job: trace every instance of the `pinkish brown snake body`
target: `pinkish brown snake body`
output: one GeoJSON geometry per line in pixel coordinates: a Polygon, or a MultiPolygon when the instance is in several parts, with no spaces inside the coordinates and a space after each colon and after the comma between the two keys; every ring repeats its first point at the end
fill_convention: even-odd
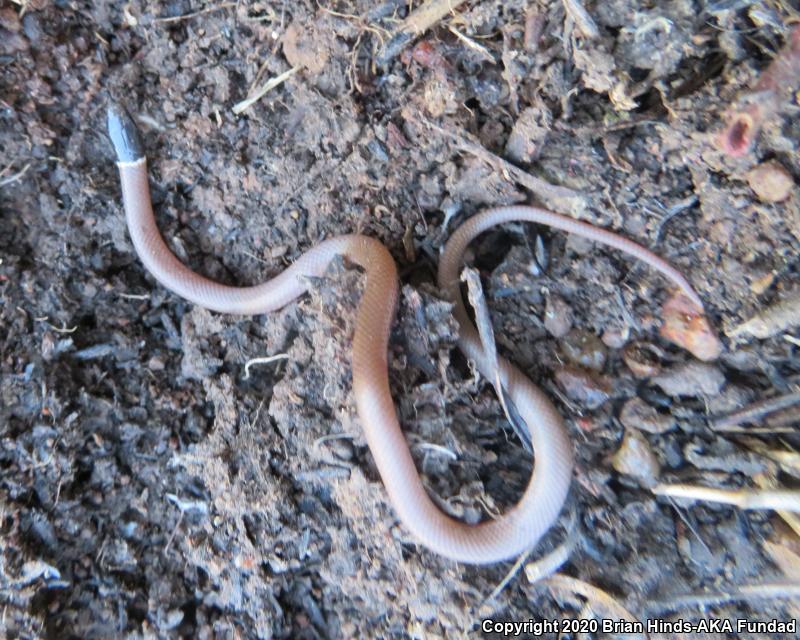
{"type": "MultiPolygon", "coordinates": [[[[333,258],[342,255],[365,270],[366,287],[357,312],[352,351],[353,388],[359,417],[369,446],[394,509],[405,527],[426,547],[453,560],[471,563],[491,563],[511,558],[532,547],[555,522],[566,499],[571,481],[573,462],[572,448],[562,417],[539,388],[511,363],[499,358],[501,384],[528,427],[536,458],[529,484],[517,505],[500,517],[471,526],[445,515],[427,495],[399,424],[389,386],[387,354],[389,336],[398,296],[398,277],[393,257],[379,241],[362,235],[345,235],[331,238],[306,251],[286,270],[260,285],[240,288],[222,285],[190,270],[175,257],[159,233],[152,211],[146,162],[133,122],[121,108],[109,107],[109,131],[117,153],[126,219],[133,244],[144,265],[158,282],[183,298],[216,312],[245,315],[267,313],[281,308],[306,292],[308,276],[321,276],[333,258]]],[[[454,313],[460,327],[459,347],[487,378],[494,379],[494,363],[485,355],[477,332],[468,317],[460,292],[459,277],[464,250],[475,237],[492,226],[514,221],[536,222],[605,244],[637,257],[662,273],[702,309],[701,301],[684,277],[668,263],[640,245],[608,231],[529,205],[488,209],[466,221],[446,243],[439,265],[438,280],[441,290],[454,304],[454,313]]]]}

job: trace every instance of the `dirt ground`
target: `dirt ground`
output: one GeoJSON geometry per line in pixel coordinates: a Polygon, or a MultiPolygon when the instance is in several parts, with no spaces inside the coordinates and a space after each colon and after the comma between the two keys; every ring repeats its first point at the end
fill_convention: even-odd
{"type": "Polygon", "coordinates": [[[798,484],[796,414],[756,422],[754,433],[714,430],[712,419],[761,399],[792,393],[800,380],[799,340],[791,318],[768,338],[724,335],[756,313],[798,294],[800,206],[796,187],[778,204],[754,192],[751,168],[772,159],[795,181],[800,177],[798,105],[790,101],[765,124],[752,151],[734,159],[715,143],[729,109],[770,63],[799,15],[796,1],[469,1],[392,56],[386,47],[413,3],[342,0],[335,3],[30,0],[0,4],[0,630],[9,638],[199,637],[224,638],[457,637],[481,632],[481,619],[636,618],[789,620],[798,614],[797,587],[774,586],[800,577],[799,535],[774,512],[656,497],[654,483],[760,488],[798,484]],[[567,545],[572,554],[558,572],[581,582],[530,581],[521,569],[498,591],[513,562],[479,568],[447,561],[419,546],[396,520],[365,444],[350,391],[349,346],[361,275],[339,263],[303,299],[270,316],[235,318],[206,312],[167,292],[146,273],[127,238],[113,153],[105,131],[105,107],[110,96],[126,104],[142,130],[159,224],[178,256],[197,271],[231,284],[258,283],[328,236],[357,231],[384,241],[398,262],[403,289],[390,349],[390,375],[399,414],[418,467],[443,509],[471,523],[498,514],[519,499],[532,462],[507,425],[491,384],[477,376],[455,347],[457,328],[434,284],[439,248],[461,221],[488,205],[536,202],[617,231],[650,247],[681,269],[700,294],[725,348],[720,358],[705,365],[659,335],[661,305],[670,294],[663,278],[618,253],[534,225],[507,225],[474,242],[468,260],[481,271],[499,348],[541,385],[565,417],[577,453],[574,483],[562,518],[527,561],[567,545]],[[237,116],[232,109],[268,80],[296,67],[298,71],[237,116]],[[243,369],[249,359],[280,354],[279,361],[243,369]],[[536,179],[573,191],[544,193],[536,179]]]}

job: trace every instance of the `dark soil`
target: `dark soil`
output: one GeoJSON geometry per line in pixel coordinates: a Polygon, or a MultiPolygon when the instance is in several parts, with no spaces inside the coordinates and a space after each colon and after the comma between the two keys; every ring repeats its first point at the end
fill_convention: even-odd
{"type": "MultiPolygon", "coordinates": [[[[445,511],[474,522],[513,506],[528,479],[531,461],[509,429],[490,383],[477,377],[455,347],[456,328],[434,285],[438,250],[458,223],[487,205],[542,201],[493,163],[464,150],[464,139],[542,179],[582,193],[574,202],[543,202],[649,245],[683,271],[699,292],[720,335],[797,288],[800,209],[797,188],[779,205],[759,201],[746,180],[747,172],[764,159],[774,159],[799,179],[797,104],[767,123],[753,152],[733,161],[714,145],[727,108],[770,62],[798,13],[796,2],[588,2],[599,36],[589,39],[559,2],[472,0],[381,67],[381,46],[406,12],[407,2],[249,3],[30,1],[0,4],[0,628],[9,638],[457,636],[480,631],[480,620],[617,616],[590,597],[530,582],[521,570],[496,597],[487,600],[513,563],[474,568],[444,560],[418,545],[396,520],[365,444],[350,392],[349,348],[360,274],[339,263],[301,300],[267,317],[233,318],[199,310],[160,287],[143,269],[127,237],[112,149],[104,131],[107,99],[124,102],[142,130],[159,224],[173,249],[191,268],[227,283],[257,283],[323,239],[344,232],[361,232],[383,241],[398,261],[403,288],[390,354],[393,394],[417,465],[445,511]],[[256,87],[296,65],[302,69],[238,116],[231,109],[256,87]],[[251,357],[288,355],[243,377],[251,357]]],[[[571,536],[576,548],[560,571],[601,589],[637,617],[788,619],[798,614],[797,601],[745,597],[703,607],[684,598],[780,581],[798,540],[774,513],[656,498],[650,489],[655,480],[724,487],[793,485],[799,468],[763,453],[797,448],[793,433],[749,435],[712,432],[707,418],[795,389],[800,377],[797,333],[731,342],[694,387],[669,395],[693,356],[658,337],[660,305],[669,294],[661,277],[617,253],[533,226],[509,225],[475,242],[469,260],[482,271],[499,347],[554,398],[573,436],[578,464],[566,514],[531,557],[541,557],[571,536]],[[653,345],[664,386],[632,375],[622,348],[635,340],[653,345]],[[657,426],[642,431],[619,420],[625,402],[637,398],[656,410],[657,426]],[[548,304],[576,329],[557,340],[544,314],[548,304]],[[617,454],[627,430],[638,444],[617,454]]]]}

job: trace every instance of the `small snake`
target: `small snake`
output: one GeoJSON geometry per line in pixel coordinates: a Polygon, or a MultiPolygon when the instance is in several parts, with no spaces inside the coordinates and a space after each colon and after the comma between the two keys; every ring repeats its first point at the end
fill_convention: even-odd
{"type": "Polygon", "coordinates": [[[455,232],[444,248],[439,265],[438,284],[447,299],[454,303],[454,313],[460,328],[459,347],[487,379],[495,380],[497,366],[502,387],[527,426],[536,461],[527,487],[518,504],[500,517],[470,526],[443,513],[427,494],[402,432],[389,388],[387,353],[389,336],[398,297],[398,279],[395,261],[381,242],[363,235],[342,235],[324,241],[302,254],[292,265],[268,281],[255,286],[237,287],[222,285],[190,270],[175,257],[159,233],[153,214],[144,151],[132,118],[120,107],[112,104],[108,110],[108,128],[117,156],[124,208],[131,238],[142,263],[160,284],[191,302],[217,312],[244,315],[267,313],[287,305],[307,291],[309,277],[322,275],[333,258],[341,255],[361,267],[366,275],[366,286],[358,308],[352,347],[353,388],[358,414],[369,446],[391,502],[402,523],[425,547],[456,561],[480,564],[507,560],[532,547],[555,522],[567,497],[573,468],[572,448],[562,417],[541,390],[507,360],[486,357],[478,333],[469,318],[462,299],[458,278],[465,249],[476,236],[495,225],[516,221],[528,221],[553,227],[618,249],[644,261],[672,281],[702,310],[702,302],[685,278],[668,263],[640,245],[608,231],[530,205],[492,208],[470,218],[455,232]]]}

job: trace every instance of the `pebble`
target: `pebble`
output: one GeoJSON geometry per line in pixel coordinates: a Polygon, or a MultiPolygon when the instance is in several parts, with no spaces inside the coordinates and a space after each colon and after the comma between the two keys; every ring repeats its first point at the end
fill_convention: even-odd
{"type": "Polygon", "coordinates": [[[611,349],[619,349],[625,346],[630,336],[630,330],[628,326],[624,326],[622,327],[608,327],[604,329],[602,336],[602,342],[611,349]]]}
{"type": "Polygon", "coordinates": [[[572,326],[572,311],[568,304],[559,296],[552,294],[547,297],[545,312],[544,325],[546,330],[553,336],[557,338],[561,338],[567,334],[572,326]]]}
{"type": "Polygon", "coordinates": [[[612,465],[617,472],[636,479],[642,486],[649,487],[656,485],[660,472],[660,465],[647,439],[640,432],[635,431],[626,431],[619,449],[612,458],[612,465]]]}
{"type": "Polygon", "coordinates": [[[772,160],[759,164],[748,172],[746,177],[749,185],[758,198],[763,202],[776,203],[782,202],[788,198],[795,186],[791,174],[778,162],[772,160]]]}
{"type": "Polygon", "coordinates": [[[627,401],[622,408],[620,415],[620,421],[627,430],[632,431],[639,430],[654,434],[662,434],[675,428],[676,424],[674,417],[669,414],[663,414],[639,398],[634,398],[627,401]]]}
{"type": "Polygon", "coordinates": [[[602,405],[610,396],[611,386],[608,380],[604,377],[589,371],[585,371],[575,367],[566,366],[555,370],[555,379],[564,391],[569,399],[577,402],[586,408],[594,409],[602,405]]]}
{"type": "Polygon", "coordinates": [[[704,312],[682,293],[678,292],[669,298],[664,304],[662,310],[663,323],[660,329],[661,336],[667,340],[687,350],[702,361],[711,361],[717,359],[723,350],[723,345],[710,326],[704,312]]]}
{"type": "Polygon", "coordinates": [[[720,391],[725,382],[725,376],[719,368],[709,364],[698,362],[689,362],[675,366],[653,378],[653,382],[661,388],[664,392],[673,397],[680,396],[687,396],[694,397],[715,395],[720,391]]]}
{"type": "Polygon", "coordinates": [[[545,144],[551,128],[552,116],[546,108],[530,107],[523,110],[513,127],[508,139],[505,150],[508,157],[518,163],[530,163],[538,157],[545,144]]]}
{"type": "Polygon", "coordinates": [[[588,330],[580,329],[573,329],[561,341],[561,350],[564,356],[570,363],[589,369],[597,371],[602,370],[606,360],[607,348],[597,336],[588,330]]]}
{"type": "Polygon", "coordinates": [[[54,335],[51,332],[47,331],[42,335],[41,352],[42,356],[45,361],[48,362],[52,361],[56,342],[54,335]]]}
{"type": "Polygon", "coordinates": [[[327,441],[326,445],[334,456],[338,459],[344,461],[351,461],[354,457],[354,450],[352,441],[346,438],[335,438],[327,441]]]}
{"type": "Polygon", "coordinates": [[[325,38],[315,31],[313,27],[309,28],[298,22],[293,22],[287,28],[282,40],[283,53],[288,62],[294,67],[305,67],[313,75],[319,74],[324,70],[329,58],[329,52],[325,38]]]}
{"type": "Polygon", "coordinates": [[[634,342],[627,345],[624,349],[622,353],[623,360],[636,378],[648,378],[658,374],[661,370],[659,358],[661,354],[659,349],[652,345],[642,342],[634,342]]]}
{"type": "Polygon", "coordinates": [[[110,355],[114,353],[115,347],[112,343],[102,343],[85,348],[74,353],[75,358],[86,361],[99,359],[110,355]]]}
{"type": "Polygon", "coordinates": [[[660,443],[660,449],[666,466],[672,469],[678,469],[685,463],[682,450],[678,440],[675,435],[668,435],[663,437],[660,443]]]}

